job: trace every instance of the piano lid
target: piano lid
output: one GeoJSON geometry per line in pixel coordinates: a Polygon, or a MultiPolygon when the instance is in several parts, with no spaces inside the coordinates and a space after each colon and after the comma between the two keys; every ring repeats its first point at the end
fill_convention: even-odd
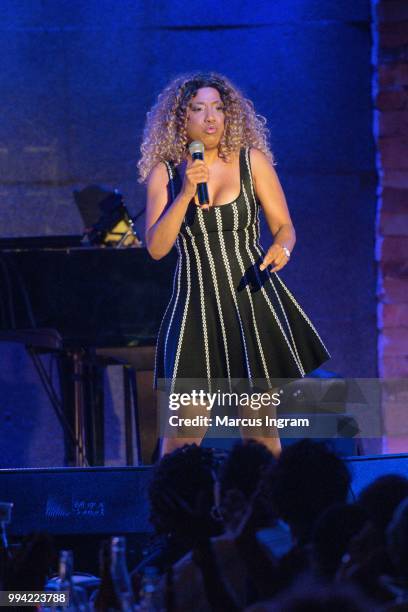
{"type": "Polygon", "coordinates": [[[28,248],[29,243],[17,240],[15,249],[10,248],[0,251],[0,293],[1,299],[0,330],[13,330],[33,328],[55,329],[60,333],[65,347],[89,346],[93,347],[126,346],[155,343],[161,319],[171,295],[173,275],[177,258],[175,249],[160,261],[153,260],[145,248],[118,248],[70,247],[72,243],[60,241],[46,243],[60,246],[56,248],[42,248],[37,240],[35,248],[28,248]]]}

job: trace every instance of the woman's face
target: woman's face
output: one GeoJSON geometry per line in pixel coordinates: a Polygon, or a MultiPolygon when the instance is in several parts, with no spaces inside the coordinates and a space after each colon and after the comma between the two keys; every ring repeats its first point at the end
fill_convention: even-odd
{"type": "Polygon", "coordinates": [[[194,97],[190,101],[188,105],[187,116],[187,134],[190,141],[197,140],[202,141],[207,149],[217,146],[223,134],[224,128],[224,105],[217,89],[210,87],[204,87],[199,89],[194,97]]]}

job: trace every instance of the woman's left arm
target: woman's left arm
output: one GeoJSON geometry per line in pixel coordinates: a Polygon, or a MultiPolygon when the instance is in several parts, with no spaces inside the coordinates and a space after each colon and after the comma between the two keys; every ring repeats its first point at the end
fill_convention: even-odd
{"type": "Polygon", "coordinates": [[[296,241],[296,235],[294,227],[291,220],[285,196],[276,173],[272,165],[263,152],[257,149],[250,148],[250,160],[255,192],[262,206],[269,227],[274,239],[273,243],[267,252],[260,267],[263,271],[268,265],[274,265],[270,272],[276,272],[281,269],[287,264],[289,257],[285,251],[286,249],[291,253],[296,241]]]}

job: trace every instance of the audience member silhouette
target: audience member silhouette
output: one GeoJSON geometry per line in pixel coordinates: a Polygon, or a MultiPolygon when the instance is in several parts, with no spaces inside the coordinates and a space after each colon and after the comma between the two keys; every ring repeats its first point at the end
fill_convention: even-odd
{"type": "Polygon", "coordinates": [[[162,587],[168,594],[169,588],[173,596],[173,609],[178,610],[217,610],[224,612],[240,610],[253,598],[256,587],[251,580],[251,575],[255,565],[262,571],[268,573],[269,559],[253,539],[257,529],[274,523],[276,518],[271,507],[264,504],[261,490],[261,481],[267,469],[274,465],[275,460],[271,452],[263,445],[252,440],[239,441],[233,448],[220,469],[216,485],[216,505],[212,514],[221,520],[226,530],[224,535],[214,538],[204,538],[182,559],[173,568],[170,582],[168,574],[167,580],[162,582],[162,587]]]}
{"type": "Polygon", "coordinates": [[[366,513],[367,517],[385,540],[385,531],[393,515],[395,510],[402,500],[408,497],[408,478],[397,474],[389,474],[378,478],[361,492],[357,500],[359,505],[363,508],[366,513]]]}
{"type": "Polygon", "coordinates": [[[277,513],[290,527],[297,543],[301,545],[310,541],[314,526],[321,513],[335,503],[342,503],[346,502],[350,486],[351,478],[348,470],[343,460],[339,457],[325,444],[308,439],[304,439],[287,447],[283,450],[278,462],[274,476],[273,493],[273,499],[277,513]]]}
{"type": "MultiPolygon", "coordinates": [[[[222,521],[226,530],[233,532],[237,529],[248,509],[248,505],[258,488],[263,477],[269,468],[273,467],[276,463],[276,459],[264,445],[252,440],[247,440],[235,444],[225,461],[221,464],[215,483],[215,513],[222,521]]],[[[276,517],[270,503],[263,505],[264,497],[258,495],[256,505],[258,526],[269,525],[276,517]]]]}
{"type": "Polygon", "coordinates": [[[163,457],[154,469],[148,490],[150,506],[150,521],[154,528],[155,532],[149,551],[132,573],[132,579],[135,591],[139,591],[141,576],[146,566],[153,565],[162,573],[195,546],[198,540],[222,533],[223,529],[222,524],[212,516],[211,511],[214,505],[214,477],[221,457],[210,449],[191,444],[182,447],[163,457]]]}
{"type": "Polygon", "coordinates": [[[360,586],[365,592],[373,597],[379,602],[385,603],[391,601],[393,596],[385,586],[382,576],[392,574],[393,568],[386,546],[386,529],[398,505],[408,494],[408,479],[402,476],[390,474],[379,478],[365,488],[358,497],[357,503],[365,512],[367,521],[363,529],[350,542],[348,554],[339,573],[339,577],[347,579],[360,586]]]}
{"type": "Polygon", "coordinates": [[[386,531],[387,549],[395,570],[395,575],[405,580],[408,580],[408,495],[396,509],[392,519],[386,531]]]}
{"type": "Polygon", "coordinates": [[[344,503],[334,505],[325,510],[316,522],[312,537],[312,555],[313,569],[318,577],[324,580],[333,580],[340,566],[342,558],[347,551],[352,538],[361,532],[366,522],[366,516],[363,510],[357,504],[348,504],[344,503]]]}
{"type": "Polygon", "coordinates": [[[395,602],[399,605],[401,610],[404,604],[408,610],[408,497],[406,497],[397,508],[389,525],[386,531],[386,543],[387,551],[392,563],[393,569],[392,575],[386,578],[386,583],[388,588],[393,595],[395,602]]]}

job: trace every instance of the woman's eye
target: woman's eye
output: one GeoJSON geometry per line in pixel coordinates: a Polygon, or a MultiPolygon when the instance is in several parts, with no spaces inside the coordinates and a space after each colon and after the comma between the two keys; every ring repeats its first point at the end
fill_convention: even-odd
{"type": "MultiPolygon", "coordinates": [[[[203,111],[205,109],[201,107],[192,107],[192,111],[195,112],[203,111]]],[[[215,110],[220,111],[224,111],[224,107],[222,106],[220,106],[215,108],[217,109],[215,110]]]]}

